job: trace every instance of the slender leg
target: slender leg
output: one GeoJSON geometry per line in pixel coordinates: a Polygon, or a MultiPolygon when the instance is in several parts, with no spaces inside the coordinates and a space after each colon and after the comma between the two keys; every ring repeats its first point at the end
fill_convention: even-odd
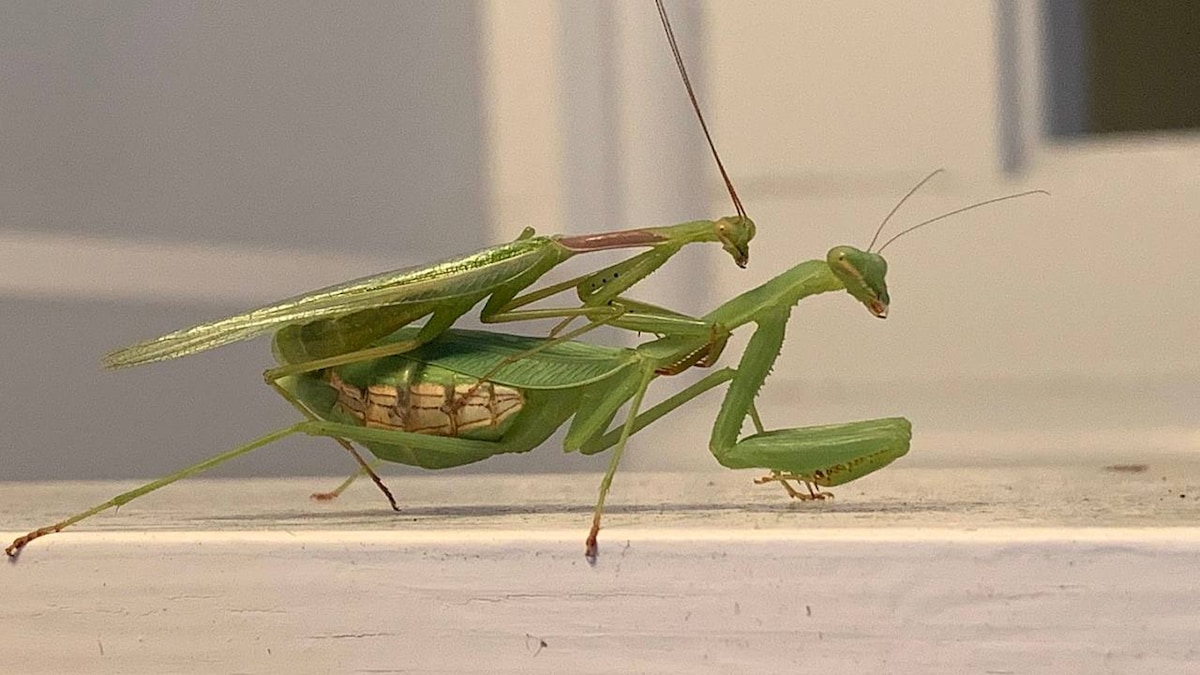
{"type": "Polygon", "coordinates": [[[756,406],[752,403],[749,409],[749,414],[757,433],[760,434],[766,432],[760,415],[756,406]]]}
{"type": "Polygon", "coordinates": [[[814,484],[810,481],[809,477],[773,471],[770,475],[754,479],[754,483],[759,485],[774,482],[779,482],[791,498],[803,501],[831,499],[835,496],[828,492],[822,492],[818,489],[814,489],[814,484]],[[807,490],[807,494],[794,489],[788,481],[796,481],[802,483],[807,490]]]}
{"type": "MultiPolygon", "coordinates": [[[[393,511],[400,512],[399,508],[393,494],[370,465],[353,446],[350,442],[344,438],[330,437],[349,453],[359,466],[358,470],[331,492],[323,493],[315,493],[310,496],[315,500],[320,501],[332,500],[341,494],[360,474],[369,476],[388,501],[393,511]]],[[[312,422],[321,419],[301,401],[284,387],[280,383],[278,379],[268,377],[267,382],[276,392],[312,422]]]]}
{"type": "MultiPolygon", "coordinates": [[[[634,421],[630,435],[636,433],[698,396],[733,379],[736,373],[733,369],[727,368],[711,373],[695,383],[639,414],[634,421]]],[[[624,429],[618,428],[584,443],[579,450],[584,454],[589,455],[601,452],[617,444],[624,429]]]]}
{"type": "MultiPolygon", "coordinates": [[[[375,478],[379,477],[374,473],[374,469],[382,463],[377,460],[368,463],[368,467],[366,468],[360,466],[358,470],[351,474],[332,490],[324,492],[315,492],[310,495],[310,498],[315,501],[331,501],[335,500],[359,478],[365,475],[369,475],[375,478]]],[[[399,510],[393,503],[393,509],[399,512],[399,510]]],[[[390,495],[390,491],[384,494],[390,495]]],[[[376,486],[380,485],[377,481],[376,486]]]]}
{"type": "Polygon", "coordinates": [[[362,349],[336,356],[280,366],[264,372],[264,378],[268,383],[285,377],[294,376],[333,367],[401,354],[414,350],[424,344],[427,340],[416,338],[362,349]]]}
{"type": "MultiPolygon", "coordinates": [[[[704,322],[696,318],[636,301],[628,301],[640,314],[658,321],[660,330],[664,321],[670,321],[672,329],[682,325],[681,334],[690,334],[698,328],[710,333],[709,343],[679,364],[657,371],[661,375],[674,375],[693,366],[709,367],[717,360],[729,337],[729,331],[721,326],[704,322]]],[[[604,315],[599,318],[592,316],[589,323],[579,328],[557,336],[551,331],[552,338],[529,350],[504,358],[478,379],[474,387],[481,386],[505,367],[522,359],[567,341],[575,339],[594,329],[607,324],[621,325],[627,310],[624,299],[618,298],[610,306],[586,311],[604,311],[604,315]]],[[[463,397],[456,399],[462,406],[476,391],[472,387],[463,397]]]]}
{"type": "Polygon", "coordinates": [[[680,249],[681,243],[657,245],[647,251],[594,272],[551,285],[501,303],[498,307],[485,307],[483,320],[488,323],[492,319],[512,314],[514,310],[568,290],[575,290],[586,309],[601,307],[655,271],[680,249]]]}
{"type": "Polygon", "coordinates": [[[304,361],[295,360],[264,372],[264,379],[269,383],[274,380],[333,367],[396,355],[411,351],[436,338],[451,328],[457,319],[470,310],[478,300],[473,296],[467,300],[454,303],[448,303],[434,310],[425,324],[420,327],[413,338],[364,348],[334,355],[329,357],[304,361]]]}
{"type": "Polygon", "coordinates": [[[58,532],[69,526],[105,510],[123,505],[141,496],[182,479],[195,475],[230,460],[293,434],[303,431],[306,423],[300,423],[270,433],[243,445],[225,452],[116,496],[109,500],[49,526],[40,528],[14,540],[4,551],[9,557],[16,557],[22,549],[32,541],[41,537],[58,532]]]}
{"type": "Polygon", "coordinates": [[[645,368],[638,388],[634,395],[629,407],[629,411],[615,449],[610,460],[609,466],[601,483],[599,494],[594,511],[592,525],[585,546],[585,556],[590,564],[595,564],[598,553],[598,545],[597,538],[601,526],[604,504],[628,439],[632,432],[635,425],[639,407],[650,382],[654,376],[653,370],[645,368]]]}

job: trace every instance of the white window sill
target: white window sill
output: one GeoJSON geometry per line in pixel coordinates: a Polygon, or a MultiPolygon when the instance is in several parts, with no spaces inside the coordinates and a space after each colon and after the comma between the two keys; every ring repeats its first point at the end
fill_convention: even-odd
{"type": "MultiPolygon", "coordinates": [[[[31,545],[16,563],[1,567],[0,659],[18,672],[138,671],[307,672],[572,672],[669,671],[966,672],[1182,672],[1199,667],[1200,462],[1179,459],[1156,462],[1139,474],[1088,467],[892,468],[838,490],[830,503],[789,503],[779,488],[751,486],[748,472],[700,474],[622,473],[614,484],[598,566],[589,568],[581,553],[598,475],[392,477],[389,482],[405,511],[394,516],[369,485],[358,485],[336,503],[312,504],[304,495],[332,485],[328,480],[189,480],[31,545]]],[[[5,539],[131,487],[132,483],[0,484],[5,539]]]]}

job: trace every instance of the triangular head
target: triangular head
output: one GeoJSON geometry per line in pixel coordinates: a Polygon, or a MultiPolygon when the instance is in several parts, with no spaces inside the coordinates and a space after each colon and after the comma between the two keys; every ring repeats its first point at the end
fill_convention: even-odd
{"type": "Polygon", "coordinates": [[[851,295],[864,304],[873,315],[879,318],[886,318],[890,302],[885,278],[888,264],[880,254],[860,250],[851,246],[838,246],[828,252],[826,262],[851,295]]]}

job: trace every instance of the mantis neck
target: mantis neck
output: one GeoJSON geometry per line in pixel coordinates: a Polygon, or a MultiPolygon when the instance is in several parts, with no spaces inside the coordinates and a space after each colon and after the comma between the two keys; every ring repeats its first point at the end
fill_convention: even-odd
{"type": "Polygon", "coordinates": [[[833,273],[825,260],[810,260],[799,264],[759,286],[743,293],[720,306],[705,316],[703,320],[719,324],[731,330],[739,326],[756,321],[769,314],[788,310],[804,298],[821,293],[845,289],[844,285],[833,273]]]}
{"type": "Polygon", "coordinates": [[[559,236],[556,243],[574,253],[657,245],[673,242],[681,245],[691,242],[701,242],[716,241],[715,222],[708,220],[699,220],[668,226],[625,230],[581,235],[559,236]]]}

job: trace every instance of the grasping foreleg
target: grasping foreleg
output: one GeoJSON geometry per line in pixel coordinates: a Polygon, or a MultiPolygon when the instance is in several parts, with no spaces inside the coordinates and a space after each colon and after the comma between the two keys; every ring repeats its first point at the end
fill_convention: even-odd
{"type": "Polygon", "coordinates": [[[745,417],[752,412],[754,399],[769,373],[782,347],[789,311],[781,310],[761,318],[740,362],[717,417],[710,440],[710,450],[722,465],[733,469],[758,468],[770,470],[773,474],[757,482],[779,481],[794,480],[821,486],[834,486],[859,478],[880,469],[908,452],[912,425],[902,417],[809,427],[763,431],[738,441],[745,417]]]}

